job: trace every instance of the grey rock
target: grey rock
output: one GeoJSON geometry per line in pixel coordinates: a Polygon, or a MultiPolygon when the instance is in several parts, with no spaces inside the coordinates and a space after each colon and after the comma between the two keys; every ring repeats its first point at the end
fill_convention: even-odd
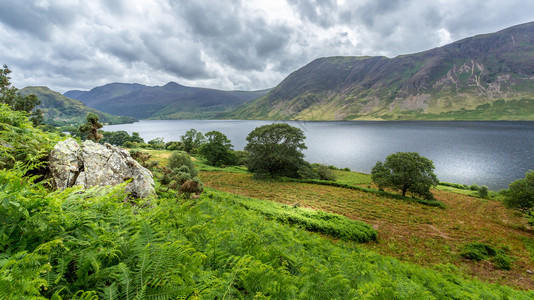
{"type": "Polygon", "coordinates": [[[85,188],[97,186],[117,185],[129,180],[132,181],[126,185],[126,191],[131,197],[144,198],[155,195],[154,183],[151,172],[142,166],[130,156],[126,150],[107,144],[103,145],[88,141],[83,142],[81,147],[72,139],[70,138],[65,141],[57,144],[52,151],[49,160],[49,164],[55,185],[59,189],[63,189],[75,185],[79,185],[85,188]]]}
{"type": "Polygon", "coordinates": [[[80,171],[83,166],[83,162],[81,158],[81,149],[77,142],[73,138],[68,138],[67,140],[59,142],[52,150],[49,156],[49,166],[55,187],[62,190],[73,185],[76,181],[80,171]]]}

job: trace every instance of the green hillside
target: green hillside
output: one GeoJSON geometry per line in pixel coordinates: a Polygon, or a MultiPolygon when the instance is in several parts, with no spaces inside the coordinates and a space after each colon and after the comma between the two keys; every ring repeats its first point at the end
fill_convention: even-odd
{"type": "Polygon", "coordinates": [[[391,120],[534,120],[534,23],[527,23],[490,34],[480,35],[427,51],[393,58],[381,57],[328,57],[318,59],[291,74],[265,96],[241,107],[226,117],[241,119],[285,119],[330,120],[380,119],[391,120]]]}
{"type": "MultiPolygon", "coordinates": [[[[513,247],[498,249],[504,253],[521,253],[525,246],[515,246],[520,235],[531,242],[533,234],[521,227],[501,220],[504,215],[498,210],[487,216],[472,213],[472,204],[480,200],[465,198],[454,211],[458,211],[460,219],[450,219],[446,208],[432,207],[417,203],[381,197],[358,190],[294,182],[258,181],[253,185],[247,185],[251,178],[243,172],[231,173],[212,167],[203,174],[210,186],[220,185],[223,180],[234,181],[234,185],[224,185],[221,189],[209,188],[195,200],[183,197],[157,183],[158,197],[144,200],[126,198],[124,184],[114,187],[97,187],[84,190],[75,187],[60,191],[52,191],[46,182],[32,176],[32,168],[42,168],[41,160],[60,138],[57,134],[44,132],[33,127],[24,113],[12,111],[3,103],[0,107],[0,151],[8,155],[0,155],[0,250],[0,299],[443,299],[533,299],[534,293],[499,284],[493,284],[475,279],[453,265],[446,263],[428,266],[407,262],[378,253],[370,249],[383,247],[394,253],[404,252],[419,257],[428,253],[419,253],[417,248],[398,249],[392,238],[402,240],[405,230],[418,228],[435,234],[440,248],[452,257],[455,249],[446,249],[450,242],[465,242],[438,230],[454,221],[464,222],[446,230],[465,236],[471,230],[472,235],[499,236],[504,244],[510,242],[502,232],[513,232],[513,247]],[[274,203],[294,200],[289,197],[308,198],[305,193],[287,193],[289,189],[302,191],[321,190],[306,206],[314,201],[331,206],[324,211],[274,203]],[[341,207],[338,203],[321,201],[321,197],[345,197],[349,214],[334,214],[327,211],[341,207]],[[357,212],[379,226],[370,226],[368,221],[352,219],[357,212]],[[260,200],[236,194],[255,191],[260,200]],[[490,218],[498,232],[487,231],[486,224],[490,218]],[[278,195],[290,196],[279,201],[263,200],[278,195]],[[446,224],[428,222],[441,215],[446,224]],[[224,192],[223,189],[236,189],[235,193],[224,192]]],[[[496,275],[529,267],[522,257],[518,257],[511,270],[492,270],[496,275]]],[[[416,241],[406,235],[405,242],[426,245],[417,232],[416,241]]],[[[163,163],[169,156],[169,152],[152,152],[163,163]]],[[[493,261],[480,261],[482,267],[498,265],[493,261]]],[[[521,287],[528,287],[532,279],[522,278],[521,287]]],[[[498,207],[500,203],[486,200],[486,205],[498,207]]]]}
{"type": "Polygon", "coordinates": [[[53,91],[46,87],[26,87],[20,90],[21,95],[35,94],[41,103],[37,108],[43,111],[45,123],[58,126],[83,123],[88,113],[95,113],[99,116],[102,123],[112,124],[129,123],[135,122],[137,120],[131,117],[117,116],[102,112],[91,108],[79,101],[66,97],[59,93],[53,91]]]}

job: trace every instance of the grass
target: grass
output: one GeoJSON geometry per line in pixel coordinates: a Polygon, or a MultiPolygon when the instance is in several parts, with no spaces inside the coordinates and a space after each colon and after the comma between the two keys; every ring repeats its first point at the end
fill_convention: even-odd
{"type": "Polygon", "coordinates": [[[237,196],[229,193],[217,192],[220,196],[222,195],[226,201],[239,205],[245,208],[259,212],[270,219],[276,220],[285,224],[297,225],[299,227],[308,231],[322,233],[337,238],[363,243],[377,240],[377,232],[370,226],[364,222],[352,220],[343,216],[322,211],[303,208],[296,206],[282,205],[277,203],[264,201],[248,197],[237,196]]]}
{"type": "Polygon", "coordinates": [[[253,179],[250,174],[215,172],[201,172],[200,176],[205,186],[231,193],[285,204],[318,209],[342,215],[352,219],[362,221],[373,226],[379,233],[379,241],[364,246],[384,255],[391,256],[424,266],[434,266],[442,264],[454,264],[468,274],[493,282],[497,282],[525,289],[534,289],[534,281],[524,276],[526,269],[534,268],[529,252],[524,245],[523,238],[532,238],[532,233],[525,229],[525,221],[513,212],[504,208],[500,202],[472,197],[440,190],[433,191],[437,199],[447,205],[446,210],[404,201],[397,201],[370,193],[329,186],[292,182],[261,181],[253,179]],[[463,244],[474,241],[486,241],[495,245],[502,245],[511,249],[511,254],[516,260],[512,265],[510,271],[497,270],[494,265],[461,260],[460,254],[463,244]]]}
{"type": "MultiPolygon", "coordinates": [[[[482,199],[465,194],[477,192],[446,186],[438,186],[433,192],[437,200],[445,204],[447,209],[427,206],[407,201],[401,201],[365,191],[307,183],[256,180],[242,168],[224,168],[210,169],[203,166],[201,161],[196,161],[201,171],[199,176],[206,187],[236,195],[271,201],[287,205],[320,210],[344,216],[350,219],[365,222],[378,231],[378,241],[364,244],[363,247],[384,255],[394,257],[423,266],[437,268],[444,266],[454,266],[464,273],[486,281],[504,284],[523,289],[534,289],[534,281],[530,276],[526,276],[526,270],[534,270],[533,245],[534,235],[522,217],[513,211],[507,209],[498,201],[491,199],[482,199]],[[509,250],[509,256],[513,259],[510,270],[501,270],[497,268],[498,262],[485,261],[477,262],[464,259],[460,255],[465,244],[479,241],[509,250]]],[[[339,183],[355,185],[366,188],[371,185],[370,176],[365,174],[335,170],[339,183]]]]}

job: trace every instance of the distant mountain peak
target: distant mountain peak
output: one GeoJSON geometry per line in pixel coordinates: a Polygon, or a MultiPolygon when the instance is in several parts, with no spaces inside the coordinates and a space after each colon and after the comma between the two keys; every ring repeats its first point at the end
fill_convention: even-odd
{"type": "Polygon", "coordinates": [[[525,119],[534,120],[534,48],[534,21],[489,34],[485,34],[463,39],[447,45],[418,53],[388,58],[380,56],[372,57],[325,57],[317,59],[291,74],[265,96],[239,108],[229,116],[233,118],[270,119],[345,120],[364,119],[525,119]]]}

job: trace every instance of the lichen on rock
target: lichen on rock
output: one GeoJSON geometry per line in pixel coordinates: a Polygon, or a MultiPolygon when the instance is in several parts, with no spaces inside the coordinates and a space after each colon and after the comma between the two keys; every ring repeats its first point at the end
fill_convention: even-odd
{"type": "Polygon", "coordinates": [[[103,186],[120,184],[126,181],[130,181],[126,186],[126,191],[131,197],[140,198],[144,198],[155,195],[154,183],[151,172],[134,160],[126,150],[107,144],[103,145],[95,143],[89,140],[83,142],[81,147],[74,139],[70,138],[66,140],[58,143],[51,152],[49,158],[49,166],[55,187],[59,189],[63,189],[77,185],[87,188],[95,186],[103,186]]]}

